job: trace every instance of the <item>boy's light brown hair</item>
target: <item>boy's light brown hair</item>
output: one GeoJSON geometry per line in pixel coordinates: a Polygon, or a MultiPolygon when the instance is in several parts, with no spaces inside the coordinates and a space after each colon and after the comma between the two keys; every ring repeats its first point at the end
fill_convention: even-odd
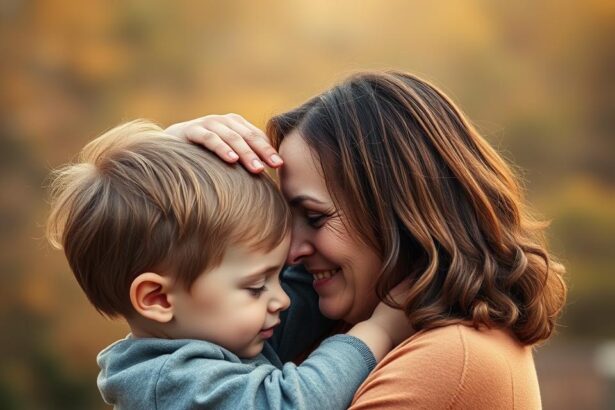
{"type": "Polygon", "coordinates": [[[167,134],[158,126],[148,121],[137,120],[116,127],[86,145],[81,152],[78,161],[53,171],[50,184],[51,209],[46,235],[53,246],[64,250],[75,277],[91,302],[99,312],[109,316],[130,316],[133,310],[129,297],[130,285],[136,276],[147,271],[171,275],[188,289],[200,274],[216,267],[221,261],[227,246],[240,243],[258,249],[272,249],[279,245],[290,230],[290,213],[283,197],[271,178],[264,174],[252,175],[238,165],[228,165],[203,149],[167,134]]]}

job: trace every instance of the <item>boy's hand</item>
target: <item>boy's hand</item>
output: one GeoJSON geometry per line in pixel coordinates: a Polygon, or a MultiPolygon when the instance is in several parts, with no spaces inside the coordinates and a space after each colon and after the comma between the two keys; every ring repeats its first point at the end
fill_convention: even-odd
{"type": "Polygon", "coordinates": [[[226,114],[224,115],[209,115],[188,121],[174,124],[168,127],[165,132],[198,144],[213,152],[226,162],[233,163],[239,161],[249,172],[259,173],[264,170],[263,161],[272,168],[280,167],[283,163],[282,159],[270,144],[268,138],[262,131],[238,114],[226,114]]]}
{"type": "MultiPolygon", "coordinates": [[[[381,327],[389,336],[394,346],[397,345],[412,335],[414,330],[409,323],[407,318],[403,310],[391,307],[383,302],[380,302],[369,319],[381,327]]],[[[389,292],[389,296],[396,304],[403,305],[405,299],[405,295],[409,285],[409,280],[404,280],[389,292]]]]}
{"type": "Polygon", "coordinates": [[[382,302],[380,302],[376,308],[368,321],[374,323],[380,327],[389,337],[393,346],[396,346],[414,333],[413,329],[409,323],[405,314],[402,310],[391,307],[382,302]]]}
{"type": "MultiPolygon", "coordinates": [[[[405,314],[402,310],[391,307],[382,302],[377,307],[370,318],[355,325],[347,334],[357,337],[367,344],[378,362],[393,348],[413,334],[414,330],[409,323],[405,314]]],[[[409,285],[409,281],[405,280],[391,291],[389,295],[395,303],[402,305],[405,298],[405,294],[409,285]]]]}

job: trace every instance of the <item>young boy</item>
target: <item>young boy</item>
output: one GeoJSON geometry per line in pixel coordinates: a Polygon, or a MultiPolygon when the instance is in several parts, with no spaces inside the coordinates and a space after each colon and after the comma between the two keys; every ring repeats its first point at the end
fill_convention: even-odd
{"type": "MultiPolygon", "coordinates": [[[[121,409],[173,409],[194,408],[239,409],[291,408],[346,409],[355,391],[378,361],[407,334],[400,331],[403,314],[382,304],[370,319],[356,325],[346,334],[327,338],[300,366],[281,362],[278,352],[300,352],[313,343],[323,325],[321,321],[296,315],[273,334],[280,321],[280,313],[289,307],[290,300],[281,285],[279,275],[285,261],[289,245],[290,217],[288,207],[273,181],[265,175],[252,176],[240,166],[229,166],[200,148],[166,134],[158,126],[141,120],[118,126],[85,146],[78,162],[57,170],[52,185],[52,209],[47,230],[51,243],[64,250],[74,275],[93,306],[104,315],[125,318],[132,333],[103,350],[96,359],[101,369],[97,384],[105,401],[121,409]],[[294,326],[301,335],[294,337],[284,333],[294,326]]],[[[299,270],[288,270],[282,281],[295,282],[297,288],[290,287],[298,303],[315,303],[313,291],[300,290],[308,282],[299,270]]],[[[299,306],[299,311],[309,312],[314,310],[299,306]]]]}

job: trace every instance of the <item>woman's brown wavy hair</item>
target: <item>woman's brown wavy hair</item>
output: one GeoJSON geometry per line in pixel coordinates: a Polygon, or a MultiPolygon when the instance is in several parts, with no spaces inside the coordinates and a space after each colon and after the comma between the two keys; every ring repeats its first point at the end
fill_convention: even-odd
{"type": "Polygon", "coordinates": [[[548,339],[565,302],[566,288],[563,278],[564,268],[548,253],[543,233],[546,224],[531,217],[526,207],[522,189],[511,169],[495,150],[481,137],[451,100],[432,85],[414,76],[399,72],[371,72],[356,75],[293,110],[274,117],[269,121],[267,129],[276,149],[290,131],[297,130],[320,161],[328,189],[351,229],[365,242],[379,253],[383,261],[376,291],[381,300],[385,300],[389,290],[405,278],[410,278],[409,296],[402,306],[416,330],[427,329],[463,322],[510,329],[522,343],[529,345],[548,339]]]}

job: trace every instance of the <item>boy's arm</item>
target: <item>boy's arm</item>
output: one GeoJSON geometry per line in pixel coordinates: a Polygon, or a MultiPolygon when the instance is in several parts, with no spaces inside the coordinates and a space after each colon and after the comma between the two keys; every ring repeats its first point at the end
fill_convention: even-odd
{"type": "MultiPolygon", "coordinates": [[[[327,339],[299,366],[289,363],[285,364],[281,369],[269,364],[244,363],[225,360],[221,355],[217,361],[212,358],[199,358],[189,351],[179,352],[164,366],[156,383],[157,409],[177,408],[179,402],[190,408],[243,409],[347,409],[356,390],[375,366],[376,360],[367,345],[355,337],[346,335],[337,335],[327,339]]],[[[265,354],[271,354],[271,348],[267,346],[265,354]]]]}
{"type": "Polygon", "coordinates": [[[273,336],[268,342],[277,354],[282,362],[294,360],[297,356],[306,351],[325,335],[329,334],[334,325],[339,322],[324,317],[320,312],[318,304],[318,296],[312,286],[313,277],[300,265],[286,267],[280,276],[284,291],[289,295],[291,301],[290,308],[280,314],[281,324],[277,327],[273,336]]]}
{"type": "MultiPolygon", "coordinates": [[[[158,408],[171,408],[181,397],[196,400],[188,407],[260,409],[346,409],[354,393],[375,366],[393,346],[400,342],[410,332],[404,313],[380,303],[371,318],[356,325],[345,335],[336,335],[327,339],[299,366],[288,362],[281,368],[255,360],[249,363],[237,363],[236,356],[219,357],[217,361],[211,360],[215,354],[205,361],[196,359],[194,355],[176,355],[176,359],[163,368],[161,381],[157,382],[157,397],[161,400],[174,396],[169,402],[159,403],[158,408]],[[180,393],[179,388],[187,390],[180,393]]],[[[275,363],[275,354],[270,346],[266,346],[263,354],[275,363]]]]}

